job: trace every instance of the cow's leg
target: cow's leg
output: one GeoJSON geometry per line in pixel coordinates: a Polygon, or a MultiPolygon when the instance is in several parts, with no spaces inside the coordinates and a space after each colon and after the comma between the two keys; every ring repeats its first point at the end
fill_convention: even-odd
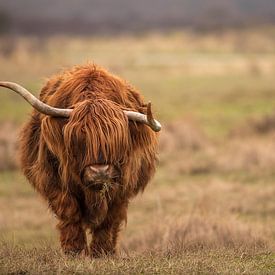
{"type": "Polygon", "coordinates": [[[79,253],[84,252],[84,254],[87,254],[88,252],[86,241],[86,234],[82,227],[83,226],[79,223],[70,223],[62,221],[59,221],[57,228],[59,229],[60,233],[60,241],[62,249],[65,254],[74,255],[81,254],[79,253]]]}
{"type": "Polygon", "coordinates": [[[59,220],[57,227],[60,233],[60,239],[62,250],[67,254],[71,254],[73,255],[80,254],[83,250],[86,255],[87,253],[87,243],[85,230],[83,228],[81,218],[81,214],[79,206],[76,199],[69,195],[65,194],[65,195],[60,192],[56,192],[54,195],[53,193],[48,197],[49,201],[49,205],[59,220]]]}
{"type": "Polygon", "coordinates": [[[117,241],[121,226],[127,217],[127,208],[128,202],[120,205],[114,205],[109,211],[106,218],[102,224],[93,231],[93,236],[92,241],[90,245],[90,249],[91,257],[98,257],[106,255],[108,256],[116,254],[117,250],[117,241]]]}
{"type": "Polygon", "coordinates": [[[96,258],[105,255],[112,255],[116,253],[115,248],[113,243],[112,232],[112,226],[110,225],[104,225],[106,226],[102,226],[94,231],[93,235],[93,239],[91,243],[90,248],[91,257],[95,257],[96,258]]]}

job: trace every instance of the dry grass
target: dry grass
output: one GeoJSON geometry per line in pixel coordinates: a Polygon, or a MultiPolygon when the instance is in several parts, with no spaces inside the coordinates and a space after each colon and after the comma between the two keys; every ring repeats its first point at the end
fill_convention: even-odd
{"type": "Polygon", "coordinates": [[[260,230],[256,228],[252,228],[229,215],[222,217],[219,215],[210,215],[208,212],[206,215],[190,214],[190,216],[185,216],[176,218],[172,217],[164,219],[161,219],[150,226],[150,232],[139,234],[127,242],[124,248],[128,253],[131,251],[146,253],[146,252],[155,253],[161,253],[165,255],[175,256],[180,255],[185,252],[196,252],[214,250],[225,250],[227,249],[244,251],[259,250],[265,251],[271,248],[268,242],[268,237],[264,237],[263,234],[264,230],[260,230]]]}
{"type": "Polygon", "coordinates": [[[274,120],[272,113],[275,101],[274,92],[274,81],[275,63],[274,48],[275,42],[272,30],[261,32],[247,31],[200,35],[186,32],[163,35],[155,34],[137,37],[101,38],[79,38],[55,37],[44,41],[33,38],[15,38],[5,43],[14,45],[9,52],[0,52],[0,78],[17,81],[35,92],[42,84],[41,76],[47,76],[65,66],[84,62],[91,59],[132,82],[143,90],[147,98],[153,100],[158,119],[165,122],[160,141],[159,167],[155,179],[142,195],[133,200],[129,210],[127,227],[123,230],[120,253],[116,258],[96,260],[65,257],[60,251],[54,218],[20,173],[15,170],[16,134],[19,123],[25,120],[29,106],[15,95],[1,91],[0,100],[0,218],[0,274],[35,274],[40,273],[77,274],[81,273],[104,274],[198,274],[225,274],[240,273],[249,274],[274,273],[275,241],[275,201],[274,169],[275,165],[274,120]]]}
{"type": "MultiPolygon", "coordinates": [[[[87,269],[94,273],[95,268],[100,268],[101,272],[115,273],[120,265],[124,266],[125,272],[131,268],[143,268],[149,272],[151,265],[146,258],[156,262],[155,268],[167,273],[187,270],[193,257],[205,260],[213,261],[212,257],[218,257],[221,252],[225,255],[220,259],[221,263],[228,257],[243,257],[242,255],[249,255],[250,262],[244,257],[242,260],[244,265],[253,262],[256,265],[264,260],[263,267],[271,270],[271,260],[275,248],[274,231],[275,225],[274,221],[275,207],[274,201],[275,187],[273,183],[275,159],[270,153],[274,148],[274,135],[273,131],[263,134],[256,131],[243,142],[243,135],[229,136],[222,141],[209,138],[192,119],[169,123],[164,129],[160,144],[160,167],[154,183],[145,193],[134,201],[130,208],[128,226],[122,242],[121,253],[118,259],[106,260],[107,266],[103,267],[100,262],[89,263],[87,259],[76,260],[64,258],[60,253],[57,243],[58,237],[55,230],[55,220],[46,209],[44,203],[36,197],[22,177],[12,173],[3,174],[0,183],[0,231],[2,235],[4,260],[6,252],[19,260],[12,265],[9,261],[4,264],[6,270],[27,270],[35,274],[38,262],[31,266],[29,260],[22,260],[23,248],[17,244],[24,244],[24,250],[31,255],[35,247],[44,258],[57,257],[54,265],[46,259],[43,269],[66,273],[68,265],[74,271],[87,269]],[[176,262],[170,267],[160,265],[168,258],[176,262]],[[176,259],[189,258],[184,263],[176,259]],[[52,244],[53,248],[44,248],[52,244]],[[127,259],[127,265],[123,262],[127,259]],[[208,253],[211,257],[207,258],[208,253]]],[[[195,267],[202,272],[221,272],[218,266],[195,267]]],[[[226,268],[240,268],[232,261],[226,268]]],[[[6,156],[2,156],[3,162],[6,156]]]]}
{"type": "Polygon", "coordinates": [[[264,134],[265,135],[271,133],[275,131],[275,115],[271,113],[263,116],[262,117],[258,117],[252,118],[242,123],[231,130],[229,134],[232,138],[237,136],[242,137],[246,137],[252,135],[260,135],[264,134]]]}
{"type": "Polygon", "coordinates": [[[12,248],[4,243],[3,246],[5,252],[0,254],[0,257],[7,259],[0,267],[0,273],[19,274],[39,274],[37,273],[50,274],[54,273],[61,274],[184,274],[238,274],[242,273],[247,274],[271,274],[274,269],[273,255],[270,253],[262,253],[241,251],[227,250],[192,252],[183,252],[175,258],[168,255],[146,253],[135,257],[129,257],[111,258],[98,260],[80,259],[74,259],[63,256],[59,251],[48,246],[36,249],[31,249],[16,246],[12,248]]]}
{"type": "Polygon", "coordinates": [[[271,152],[275,152],[275,145],[274,141],[275,135],[274,126],[271,121],[272,116],[263,116],[262,118],[258,117],[257,120],[253,119],[249,119],[233,129],[228,136],[218,139],[214,139],[207,136],[197,124],[187,120],[179,121],[168,124],[164,128],[160,141],[160,165],[165,167],[171,171],[176,175],[180,173],[191,174],[228,173],[237,173],[241,172],[246,173],[268,173],[272,174],[275,166],[275,156],[271,152]]]}
{"type": "Polygon", "coordinates": [[[12,170],[16,168],[17,168],[17,162],[16,153],[17,145],[18,127],[14,123],[8,122],[3,122],[5,123],[0,123],[0,171],[7,170],[12,170]]]}
{"type": "Polygon", "coordinates": [[[275,187],[270,181],[263,190],[261,181],[251,186],[236,182],[216,180],[212,178],[207,180],[190,177],[173,184],[173,188],[168,189],[166,184],[152,184],[144,195],[139,197],[131,204],[127,228],[123,230],[123,235],[120,255],[115,258],[96,260],[81,257],[75,259],[61,255],[54,226],[55,220],[46,209],[44,204],[37,197],[23,179],[15,175],[12,182],[8,179],[1,179],[1,185],[10,184],[1,193],[1,224],[0,229],[2,242],[0,252],[0,273],[28,274],[47,273],[70,274],[80,273],[111,274],[126,273],[137,274],[144,273],[149,274],[200,273],[247,273],[274,272],[274,224],[274,203],[275,187]]]}

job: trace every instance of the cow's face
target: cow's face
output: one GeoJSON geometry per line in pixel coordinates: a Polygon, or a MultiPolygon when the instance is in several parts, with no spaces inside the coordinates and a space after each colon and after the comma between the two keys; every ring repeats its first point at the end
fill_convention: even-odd
{"type": "Polygon", "coordinates": [[[121,175],[125,174],[121,172],[127,164],[134,149],[143,145],[147,146],[151,144],[154,136],[147,133],[149,130],[143,125],[139,128],[135,125],[129,125],[128,119],[123,110],[118,104],[105,99],[86,100],[74,106],[74,108],[67,121],[49,117],[43,118],[42,129],[42,133],[46,143],[51,152],[56,156],[60,163],[60,167],[59,171],[63,184],[68,184],[72,181],[76,182],[85,187],[90,187],[95,189],[99,189],[108,183],[118,183],[121,175]]]}
{"type": "Polygon", "coordinates": [[[67,123],[63,128],[63,137],[65,149],[61,156],[65,156],[66,175],[78,181],[83,187],[95,190],[100,190],[107,185],[118,181],[120,164],[126,163],[131,147],[131,142],[128,125],[128,120],[121,107],[107,100],[99,100],[95,101],[85,101],[75,107],[67,123]]]}

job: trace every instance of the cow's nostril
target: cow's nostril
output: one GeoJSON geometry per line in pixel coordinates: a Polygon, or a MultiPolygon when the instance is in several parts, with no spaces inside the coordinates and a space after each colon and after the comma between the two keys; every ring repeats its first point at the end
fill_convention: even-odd
{"type": "Polygon", "coordinates": [[[105,173],[108,171],[109,167],[109,165],[102,165],[100,169],[100,171],[104,172],[105,173]]]}
{"type": "Polygon", "coordinates": [[[103,174],[107,173],[108,169],[109,169],[109,165],[91,165],[90,168],[94,173],[99,174],[103,174]]]}

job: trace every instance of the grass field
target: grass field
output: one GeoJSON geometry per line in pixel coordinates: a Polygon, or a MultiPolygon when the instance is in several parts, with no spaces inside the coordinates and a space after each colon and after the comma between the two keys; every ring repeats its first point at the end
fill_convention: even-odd
{"type": "Polygon", "coordinates": [[[101,65],[131,82],[142,91],[146,99],[153,101],[156,117],[165,124],[160,139],[159,165],[155,178],[142,195],[133,200],[129,210],[128,221],[122,235],[120,254],[115,258],[92,260],[83,257],[75,258],[65,257],[60,251],[54,218],[17,169],[15,162],[17,128],[27,119],[30,107],[16,95],[4,90],[0,92],[0,273],[21,274],[53,273],[66,274],[90,273],[97,274],[241,274],[275,274],[275,153],[275,77],[275,29],[264,30],[231,31],[221,34],[197,34],[191,33],[149,34],[137,37],[83,38],[54,37],[47,40],[31,38],[3,38],[0,42],[0,79],[19,82],[37,94],[45,79],[65,67],[90,61],[101,65]]]}

